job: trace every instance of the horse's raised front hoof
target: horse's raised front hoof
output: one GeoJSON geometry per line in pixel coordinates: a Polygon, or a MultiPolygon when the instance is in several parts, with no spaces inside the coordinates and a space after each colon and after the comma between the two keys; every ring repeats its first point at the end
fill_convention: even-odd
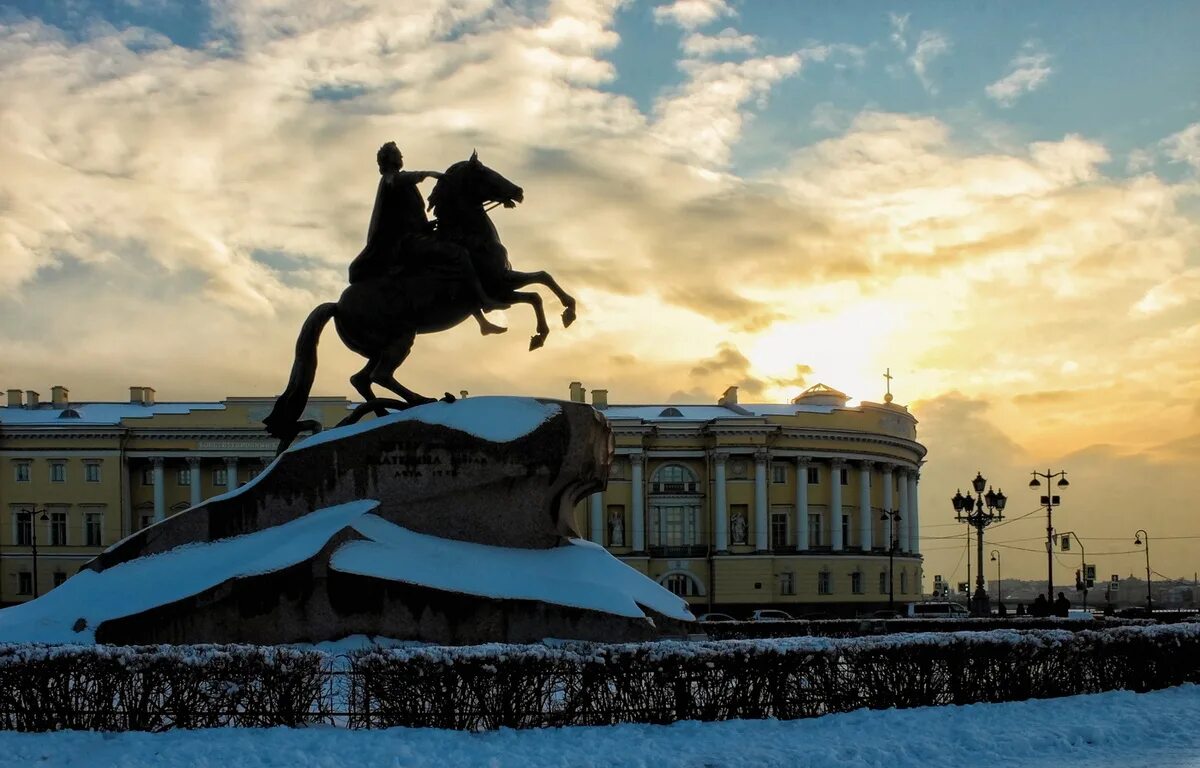
{"type": "Polygon", "coordinates": [[[573,323],[576,318],[576,311],[573,305],[565,309],[562,314],[562,320],[564,328],[568,327],[573,323]]]}
{"type": "Polygon", "coordinates": [[[536,335],[531,338],[529,349],[531,351],[541,348],[544,344],[546,337],[545,335],[536,335]]]}

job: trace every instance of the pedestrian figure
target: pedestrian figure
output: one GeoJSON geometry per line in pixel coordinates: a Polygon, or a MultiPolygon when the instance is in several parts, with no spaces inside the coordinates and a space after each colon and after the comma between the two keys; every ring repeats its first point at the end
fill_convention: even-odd
{"type": "Polygon", "coordinates": [[[1027,612],[1024,603],[1018,603],[1016,614],[1018,616],[1026,616],[1027,612]]]}
{"type": "Polygon", "coordinates": [[[1060,591],[1057,598],[1054,603],[1054,615],[1064,618],[1069,617],[1070,601],[1066,598],[1064,593],[1060,591]]]}
{"type": "Polygon", "coordinates": [[[1050,606],[1044,595],[1038,594],[1036,598],[1033,602],[1030,608],[1030,615],[1036,618],[1043,618],[1050,615],[1050,606]]]}

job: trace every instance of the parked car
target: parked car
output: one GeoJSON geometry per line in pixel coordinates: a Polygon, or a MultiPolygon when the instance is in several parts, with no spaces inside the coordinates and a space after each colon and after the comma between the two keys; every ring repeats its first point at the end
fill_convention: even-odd
{"type": "Polygon", "coordinates": [[[893,619],[900,618],[900,613],[894,610],[885,609],[883,610],[877,610],[870,615],[870,618],[879,619],[893,619]]]}
{"type": "Polygon", "coordinates": [[[908,605],[906,609],[906,616],[910,618],[967,618],[970,614],[964,607],[956,603],[945,601],[931,601],[929,602],[913,603],[908,605]]]}
{"type": "Polygon", "coordinates": [[[752,621],[768,622],[781,621],[790,621],[794,620],[792,616],[782,610],[772,609],[762,609],[752,612],[750,619],[752,621]]]}
{"type": "Polygon", "coordinates": [[[730,622],[737,621],[732,616],[722,613],[706,613],[700,615],[696,620],[701,623],[720,622],[730,622]]]}

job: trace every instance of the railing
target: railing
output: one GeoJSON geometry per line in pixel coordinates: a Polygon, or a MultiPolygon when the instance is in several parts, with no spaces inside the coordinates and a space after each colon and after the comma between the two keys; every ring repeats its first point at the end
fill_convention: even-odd
{"type": "Polygon", "coordinates": [[[703,557],[708,554],[708,547],[705,545],[683,545],[665,546],[661,545],[657,546],[652,545],[648,548],[648,552],[651,557],[686,558],[703,557]]]}

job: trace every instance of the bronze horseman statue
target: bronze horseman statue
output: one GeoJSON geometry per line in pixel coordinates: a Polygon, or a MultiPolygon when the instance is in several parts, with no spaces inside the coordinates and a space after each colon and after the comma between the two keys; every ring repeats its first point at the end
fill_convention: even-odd
{"type": "Polygon", "coordinates": [[[450,166],[444,173],[403,171],[403,157],[397,145],[391,141],[380,148],[376,156],[381,176],[364,249],[349,266],[350,283],[337,301],[317,305],[303,324],[296,345],[295,358],[287,387],[264,422],[282,452],[301,431],[319,429],[318,423],[302,420],[317,368],[317,345],[321,331],[331,318],[344,345],[368,361],[349,381],[366,402],[344,421],[353,422],[370,410],[382,416],[388,408],[405,408],[434,401],[403,386],[394,373],[407,357],[417,334],[445,331],[474,316],[484,335],[507,330],[489,323],[482,313],[521,302],[532,306],[538,323],[529,349],[541,348],[549,332],[539,294],[517,290],[534,283],[548,287],[562,302],[564,328],[575,320],[575,300],[546,272],[515,272],[484,205],[512,207],[523,200],[523,190],[480,162],[477,154],[450,166]],[[429,177],[437,179],[428,201],[437,222],[428,221],[418,184],[429,177]],[[378,384],[402,399],[378,399],[371,385],[378,384]]]}

